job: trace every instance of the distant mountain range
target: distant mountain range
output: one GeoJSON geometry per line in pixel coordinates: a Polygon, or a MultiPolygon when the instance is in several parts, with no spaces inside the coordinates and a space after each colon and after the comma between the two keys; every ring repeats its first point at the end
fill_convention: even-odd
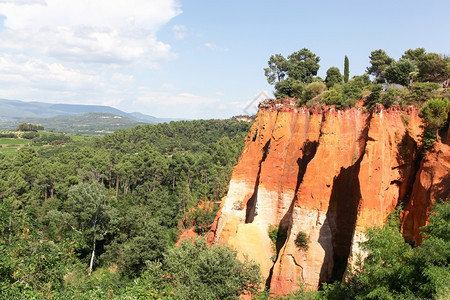
{"type": "Polygon", "coordinates": [[[42,125],[47,130],[71,133],[88,134],[105,134],[118,129],[128,129],[140,124],[147,123],[154,124],[179,120],[180,119],[165,119],[147,115],[137,112],[131,113],[127,113],[109,106],[91,105],[59,104],[54,104],[38,102],[27,102],[15,100],[0,99],[0,130],[14,130],[18,124],[24,122],[42,125]]]}
{"type": "Polygon", "coordinates": [[[0,122],[17,121],[26,118],[49,118],[57,116],[78,116],[91,113],[106,113],[129,118],[138,122],[149,123],[153,123],[153,124],[173,121],[178,119],[171,119],[159,118],[137,112],[131,113],[127,113],[112,107],[97,105],[62,104],[55,104],[39,102],[27,102],[15,100],[0,99],[0,122]]]}

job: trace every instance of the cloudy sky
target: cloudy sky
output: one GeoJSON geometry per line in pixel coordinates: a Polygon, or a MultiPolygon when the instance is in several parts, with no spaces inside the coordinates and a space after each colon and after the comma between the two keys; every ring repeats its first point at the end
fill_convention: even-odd
{"type": "Polygon", "coordinates": [[[397,60],[409,48],[423,47],[429,52],[450,54],[450,1],[384,0],[375,1],[347,0],[298,1],[281,0],[26,0],[0,0],[0,98],[42,102],[108,105],[129,112],[139,112],[159,117],[188,118],[225,118],[251,111],[245,107],[260,92],[266,90],[271,95],[273,88],[267,84],[263,69],[272,54],[280,53],[286,56],[305,47],[321,57],[319,74],[323,77],[328,67],[337,66],[342,70],[345,54],[350,58],[350,76],[362,74],[368,65],[370,51],[382,48],[397,60]]]}

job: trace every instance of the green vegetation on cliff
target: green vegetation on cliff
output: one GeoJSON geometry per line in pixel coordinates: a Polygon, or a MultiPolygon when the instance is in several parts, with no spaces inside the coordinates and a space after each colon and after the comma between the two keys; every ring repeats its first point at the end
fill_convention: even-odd
{"type": "Polygon", "coordinates": [[[423,108],[422,116],[426,116],[432,110],[441,110],[440,125],[430,123],[425,117],[426,128],[423,139],[426,149],[437,137],[436,132],[448,123],[448,111],[444,104],[440,104],[438,109],[435,102],[428,104],[428,100],[450,98],[450,56],[433,53],[427,53],[424,48],[408,49],[397,62],[381,49],[375,50],[370,53],[370,65],[367,69],[365,74],[349,79],[349,64],[347,55],[344,60],[344,77],[338,67],[331,67],[327,70],[325,81],[316,76],[318,71],[320,58],[309,50],[305,48],[284,58],[281,54],[271,56],[268,62],[269,67],[265,69],[265,74],[269,83],[274,85],[275,89],[274,94],[278,99],[287,97],[296,98],[299,106],[318,107],[325,105],[332,105],[339,109],[357,106],[369,109],[381,103],[384,107],[398,106],[402,108],[412,105],[420,109],[423,108]],[[374,79],[372,82],[369,75],[374,79]]]}

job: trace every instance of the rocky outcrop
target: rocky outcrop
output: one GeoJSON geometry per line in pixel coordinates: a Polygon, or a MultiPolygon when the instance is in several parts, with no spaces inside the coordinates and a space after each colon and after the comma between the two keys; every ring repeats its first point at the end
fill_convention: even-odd
{"type": "MultiPolygon", "coordinates": [[[[337,110],[333,107],[325,107],[318,109],[297,108],[293,99],[267,100],[261,103],[257,117],[246,139],[246,143],[238,164],[234,169],[229,189],[214,227],[214,242],[227,244],[236,249],[241,256],[245,256],[259,263],[267,285],[275,294],[284,295],[298,289],[300,281],[310,288],[317,288],[320,283],[341,279],[347,266],[358,251],[358,242],[364,239],[364,228],[382,224],[399,202],[407,204],[412,197],[411,192],[416,189],[414,182],[420,161],[419,149],[420,145],[421,121],[416,110],[412,107],[405,110],[394,108],[386,109],[380,105],[368,113],[362,108],[337,110]],[[309,238],[308,247],[298,247],[295,242],[298,232],[305,232],[309,238]],[[279,225],[279,236],[274,246],[268,235],[269,225],[279,225]]],[[[410,218],[421,219],[411,207],[410,218]]],[[[434,176],[438,182],[443,178],[434,176]]]]}
{"type": "Polygon", "coordinates": [[[446,200],[450,200],[450,146],[442,143],[435,143],[432,149],[427,152],[422,161],[414,185],[410,201],[403,211],[402,218],[402,229],[406,240],[415,245],[420,244],[423,238],[421,234],[421,228],[427,224],[429,214],[435,201],[446,200]]]}

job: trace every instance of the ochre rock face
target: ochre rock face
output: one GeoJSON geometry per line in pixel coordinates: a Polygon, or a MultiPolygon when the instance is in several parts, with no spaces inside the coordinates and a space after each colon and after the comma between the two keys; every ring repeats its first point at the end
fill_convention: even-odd
{"type": "MultiPolygon", "coordinates": [[[[413,199],[411,192],[419,165],[421,122],[415,109],[385,108],[379,105],[369,113],[360,107],[337,111],[333,106],[319,109],[296,108],[292,99],[278,100],[267,100],[262,103],[256,119],[246,139],[246,143],[240,159],[233,172],[228,194],[224,201],[214,228],[213,242],[228,244],[241,254],[260,263],[262,276],[266,279],[266,286],[277,295],[285,295],[298,289],[301,282],[309,288],[316,288],[322,283],[341,279],[348,265],[359,251],[358,242],[364,239],[364,230],[369,227],[381,225],[398,203],[413,199]],[[306,247],[298,247],[295,242],[298,232],[305,232],[310,239],[306,247]],[[279,234],[275,246],[268,236],[269,225],[279,225],[279,234]]],[[[412,207],[410,216],[420,220],[419,214],[412,207]]]]}
{"type": "Polygon", "coordinates": [[[409,203],[405,208],[402,215],[402,227],[404,235],[407,241],[417,245],[421,243],[422,237],[420,228],[427,225],[428,218],[431,208],[436,200],[450,200],[450,146],[442,143],[436,143],[432,149],[426,153],[421,163],[420,168],[415,181],[412,194],[409,203]]]}

